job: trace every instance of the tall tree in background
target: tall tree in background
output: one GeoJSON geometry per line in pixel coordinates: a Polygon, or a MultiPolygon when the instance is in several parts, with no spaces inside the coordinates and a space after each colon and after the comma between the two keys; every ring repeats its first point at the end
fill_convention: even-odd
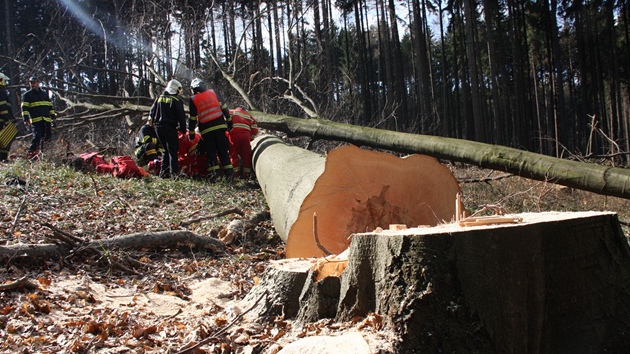
{"type": "MultiPolygon", "coordinates": [[[[420,0],[413,0],[412,4],[413,23],[412,21],[413,39],[414,55],[416,71],[415,85],[418,99],[418,111],[416,115],[420,123],[417,132],[427,133],[427,125],[434,123],[434,120],[432,104],[430,66],[429,48],[430,44],[430,38],[428,34],[425,30],[426,26],[426,18],[421,10],[420,0]]],[[[424,0],[421,7],[425,7],[424,0]]]]}
{"type": "Polygon", "coordinates": [[[512,134],[513,140],[510,145],[529,150],[536,150],[536,145],[531,138],[532,127],[536,121],[530,104],[532,95],[530,89],[530,73],[529,66],[530,62],[528,54],[526,13],[524,5],[522,1],[512,0],[508,0],[507,3],[509,22],[511,50],[511,62],[509,63],[512,73],[512,93],[511,97],[513,101],[511,110],[512,120],[512,134]]]}
{"type": "Polygon", "coordinates": [[[388,42],[390,43],[391,55],[390,61],[393,68],[392,72],[393,76],[391,79],[395,100],[395,114],[401,122],[400,129],[405,130],[415,129],[409,118],[407,96],[407,90],[404,79],[405,75],[403,72],[404,65],[403,64],[400,43],[400,36],[398,30],[398,18],[395,5],[394,0],[388,0],[389,28],[390,32],[388,38],[388,42]]]}
{"type": "Polygon", "coordinates": [[[441,97],[440,105],[437,105],[436,110],[441,118],[442,125],[438,133],[443,136],[457,136],[455,132],[454,116],[455,114],[452,102],[453,92],[449,88],[449,73],[454,65],[450,62],[448,62],[446,54],[447,50],[445,31],[444,17],[448,10],[444,8],[441,0],[435,0],[439,22],[439,45],[435,45],[439,48],[439,56],[441,65],[435,65],[439,68],[440,78],[438,85],[440,89],[441,97]]]}
{"type": "Polygon", "coordinates": [[[320,116],[334,120],[412,132],[421,132],[488,142],[561,156],[571,153],[615,155],[615,163],[628,161],[630,101],[628,91],[630,71],[628,1],[549,0],[533,1],[499,0],[410,0],[400,3],[389,0],[364,1],[358,0],[288,0],[284,2],[187,0],[160,2],[145,0],[82,1],[70,0],[1,0],[3,15],[0,46],[0,68],[10,73],[13,85],[23,84],[29,75],[39,75],[62,98],[56,104],[77,100],[81,93],[152,97],[171,76],[187,81],[194,75],[202,75],[238,106],[245,101],[224,77],[228,76],[269,113],[320,116]]]}
{"type": "Polygon", "coordinates": [[[489,68],[489,75],[488,79],[490,88],[492,101],[491,108],[492,115],[491,115],[487,126],[493,134],[494,139],[489,142],[505,145],[509,140],[508,122],[506,120],[507,116],[504,107],[505,102],[501,98],[503,92],[505,92],[500,78],[504,77],[502,72],[503,64],[503,53],[499,53],[499,44],[505,42],[501,36],[503,32],[502,10],[498,0],[484,0],[483,5],[485,17],[485,28],[487,59],[487,65],[489,68]]]}

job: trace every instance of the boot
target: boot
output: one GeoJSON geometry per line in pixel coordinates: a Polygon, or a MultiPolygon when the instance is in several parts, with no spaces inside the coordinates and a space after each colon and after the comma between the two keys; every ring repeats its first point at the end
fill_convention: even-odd
{"type": "Polygon", "coordinates": [[[215,183],[219,180],[220,176],[221,178],[219,170],[213,170],[208,172],[207,179],[208,183],[213,184],[211,183],[215,183]]]}
{"type": "Polygon", "coordinates": [[[224,172],[225,178],[227,182],[232,183],[234,179],[234,171],[232,168],[228,168],[224,170],[224,172]]]}

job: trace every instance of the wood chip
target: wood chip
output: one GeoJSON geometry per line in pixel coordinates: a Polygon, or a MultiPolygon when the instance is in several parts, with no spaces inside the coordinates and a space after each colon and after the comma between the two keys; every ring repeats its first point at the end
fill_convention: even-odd
{"type": "Polygon", "coordinates": [[[395,231],[399,230],[403,230],[407,229],[407,226],[404,224],[390,224],[389,226],[389,230],[393,230],[395,231]]]}
{"type": "Polygon", "coordinates": [[[487,217],[471,217],[460,220],[458,223],[461,226],[473,226],[490,225],[499,224],[514,223],[514,224],[522,222],[523,219],[521,217],[507,216],[491,216],[487,217]]]}

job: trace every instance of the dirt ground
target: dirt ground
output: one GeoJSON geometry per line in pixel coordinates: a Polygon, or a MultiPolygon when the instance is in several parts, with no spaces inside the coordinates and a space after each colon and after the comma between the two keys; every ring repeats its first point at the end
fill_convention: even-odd
{"type": "Polygon", "coordinates": [[[365,320],[342,324],[325,321],[298,328],[294,327],[292,321],[276,318],[267,323],[259,323],[243,316],[248,309],[241,301],[245,292],[237,285],[247,280],[213,274],[212,263],[221,263],[201,259],[178,262],[165,263],[159,267],[169,268],[169,272],[158,276],[154,274],[137,278],[124,275],[95,274],[80,270],[75,273],[64,269],[25,276],[37,285],[39,289],[6,291],[0,293],[3,313],[0,317],[0,335],[3,339],[0,350],[4,352],[37,353],[67,352],[92,353],[166,352],[171,353],[185,352],[185,348],[204,343],[191,353],[276,353],[289,344],[302,338],[329,335],[338,336],[345,333],[359,333],[370,352],[393,352],[392,343],[396,338],[393,333],[380,330],[365,320]],[[194,273],[188,275],[185,269],[194,265],[198,267],[194,273]]]}

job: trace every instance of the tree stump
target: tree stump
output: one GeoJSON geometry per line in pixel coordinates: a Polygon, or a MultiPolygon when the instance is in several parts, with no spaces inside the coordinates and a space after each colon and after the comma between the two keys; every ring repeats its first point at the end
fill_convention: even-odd
{"type": "Polygon", "coordinates": [[[401,337],[400,351],[407,353],[433,352],[536,353],[585,353],[622,352],[630,347],[630,247],[620,228],[616,214],[601,212],[561,213],[518,214],[519,223],[463,227],[458,224],[448,224],[432,227],[354,234],[348,252],[348,265],[340,276],[318,278],[313,266],[317,260],[287,260],[274,266],[267,276],[273,277],[291,264],[300,264],[299,280],[290,285],[279,285],[287,277],[263,280],[251,291],[259,293],[265,287],[272,294],[277,288],[283,293],[274,297],[288,303],[273,302],[275,308],[286,307],[299,323],[328,318],[345,321],[374,312],[382,316],[387,328],[394,329],[401,337]]]}

